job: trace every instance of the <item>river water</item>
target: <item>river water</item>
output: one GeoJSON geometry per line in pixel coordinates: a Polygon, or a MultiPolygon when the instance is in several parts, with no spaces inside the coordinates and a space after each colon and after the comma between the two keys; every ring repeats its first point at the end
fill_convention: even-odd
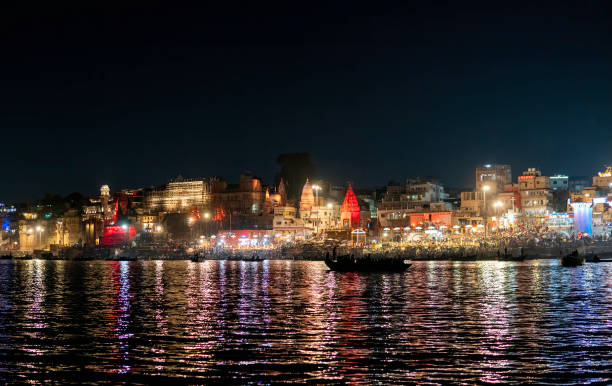
{"type": "Polygon", "coordinates": [[[554,259],[523,262],[416,262],[406,273],[337,273],[328,271],[323,262],[291,261],[237,262],[214,261],[195,263],[187,261],[83,262],[30,260],[0,262],[0,382],[134,382],[265,383],[288,382],[335,383],[403,383],[548,382],[553,383],[610,382],[612,369],[612,263],[589,264],[576,268],[563,268],[554,259]]]}

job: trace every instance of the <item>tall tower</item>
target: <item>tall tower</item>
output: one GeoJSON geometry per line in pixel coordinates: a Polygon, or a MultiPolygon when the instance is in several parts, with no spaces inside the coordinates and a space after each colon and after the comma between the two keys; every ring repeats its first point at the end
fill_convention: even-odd
{"type": "Polygon", "coordinates": [[[285,184],[283,179],[281,177],[280,182],[278,188],[278,192],[280,196],[280,201],[279,205],[282,206],[288,205],[287,204],[287,193],[285,184]]]}
{"type": "Polygon", "coordinates": [[[300,202],[300,211],[309,211],[313,208],[314,204],[314,196],[312,187],[309,182],[308,177],[303,187],[300,202]]]}
{"type": "Polygon", "coordinates": [[[352,228],[359,227],[360,223],[360,210],[358,202],[351,185],[350,182],[343,202],[340,210],[342,226],[346,228],[352,228]]]}
{"type": "Polygon", "coordinates": [[[108,185],[102,185],[100,189],[100,200],[102,208],[103,217],[104,221],[110,218],[111,211],[109,206],[110,200],[110,189],[108,185]]]}
{"type": "Polygon", "coordinates": [[[505,185],[512,183],[511,165],[492,165],[488,164],[479,166],[476,169],[476,191],[483,191],[483,186],[488,185],[489,193],[496,194],[504,191],[505,185]]]}

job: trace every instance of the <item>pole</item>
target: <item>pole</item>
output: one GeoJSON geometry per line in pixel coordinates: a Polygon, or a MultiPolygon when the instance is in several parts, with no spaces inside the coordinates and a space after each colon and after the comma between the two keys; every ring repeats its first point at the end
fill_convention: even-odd
{"type": "Polygon", "coordinates": [[[318,211],[318,194],[319,188],[315,189],[315,203],[316,211],[315,230],[315,234],[319,233],[318,232],[318,218],[319,220],[318,211]]]}
{"type": "Polygon", "coordinates": [[[485,223],[484,226],[485,230],[484,231],[484,236],[486,240],[487,236],[487,228],[488,222],[486,210],[486,190],[483,190],[484,196],[483,198],[484,206],[483,210],[485,223]]]}

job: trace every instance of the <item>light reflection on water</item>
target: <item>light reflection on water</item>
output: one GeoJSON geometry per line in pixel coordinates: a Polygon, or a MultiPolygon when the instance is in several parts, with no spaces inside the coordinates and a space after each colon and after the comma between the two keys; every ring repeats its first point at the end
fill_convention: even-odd
{"type": "Polygon", "coordinates": [[[301,381],[338,383],[424,381],[434,383],[459,382],[537,382],[570,383],[594,381],[609,382],[612,365],[612,263],[590,264],[574,269],[561,268],[556,261],[502,262],[417,262],[404,274],[366,274],[329,272],[322,262],[279,261],[194,263],[189,261],[81,262],[31,260],[0,262],[0,381],[46,381],[93,382],[107,379],[113,381],[151,382],[157,377],[173,378],[198,377],[200,381],[241,383],[301,381]]]}

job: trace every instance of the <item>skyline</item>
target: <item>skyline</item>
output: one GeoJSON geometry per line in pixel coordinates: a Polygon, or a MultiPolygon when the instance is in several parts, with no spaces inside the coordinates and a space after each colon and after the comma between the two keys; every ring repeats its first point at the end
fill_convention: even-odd
{"type": "MultiPolygon", "coordinates": [[[[151,189],[166,186],[169,182],[176,181],[177,178],[186,180],[199,179],[218,178],[230,184],[237,184],[240,176],[245,173],[254,177],[261,179],[264,186],[276,188],[275,177],[270,177],[270,180],[266,180],[262,175],[250,169],[244,169],[236,175],[228,177],[219,175],[197,176],[177,175],[169,177],[167,180],[157,184],[152,184],[137,186],[133,185],[119,186],[111,186],[105,182],[100,185],[89,190],[84,189],[71,191],[66,193],[62,192],[58,192],[46,191],[39,196],[26,199],[25,198],[12,201],[5,200],[0,202],[9,205],[23,204],[29,201],[36,201],[43,198],[46,195],[56,195],[68,197],[73,194],[81,194],[85,197],[97,196],[100,186],[108,186],[114,191],[119,192],[123,190],[144,189],[151,189]]],[[[383,189],[391,185],[399,184],[400,185],[407,184],[412,180],[417,179],[432,180],[437,182],[448,191],[478,191],[477,187],[473,180],[474,174],[474,169],[472,169],[472,181],[463,186],[456,186],[450,185],[438,177],[429,175],[409,176],[399,179],[388,179],[383,183],[375,185],[355,185],[355,181],[348,179],[341,181],[331,181],[321,177],[317,171],[315,163],[315,175],[306,177],[313,182],[324,182],[330,184],[330,186],[342,186],[346,187],[352,185],[357,189],[383,189]]],[[[585,179],[590,181],[593,176],[601,175],[602,171],[611,165],[605,165],[591,176],[586,174],[576,175],[570,175],[562,173],[549,173],[543,172],[542,176],[562,176],[567,177],[571,180],[574,179],[581,180],[585,179]]],[[[517,178],[525,172],[533,170],[542,171],[538,168],[530,167],[517,171],[510,166],[512,170],[512,179],[511,184],[517,185],[517,178]]],[[[482,167],[498,166],[504,164],[496,164],[483,163],[473,166],[478,174],[477,168],[482,167]]],[[[303,184],[299,184],[298,191],[302,191],[303,184]]]]}
{"type": "Polygon", "coordinates": [[[314,9],[290,5],[269,9],[246,5],[236,8],[215,4],[197,9],[125,6],[115,9],[85,5],[67,11],[56,8],[23,9],[16,5],[5,13],[6,59],[1,65],[0,119],[4,145],[5,178],[10,183],[1,185],[0,200],[10,202],[40,197],[45,193],[95,192],[101,184],[119,187],[143,187],[162,184],[180,174],[188,178],[218,175],[232,181],[246,168],[272,183],[278,153],[310,152],[322,178],[339,183],[350,180],[361,186],[378,186],[408,177],[430,175],[453,187],[471,187],[474,166],[485,163],[508,163],[518,172],[535,166],[547,174],[593,175],[611,161],[608,148],[612,145],[612,53],[606,48],[612,45],[605,2],[592,2],[580,6],[556,2],[504,7],[499,5],[409,4],[372,8],[334,6],[314,9]]]}

